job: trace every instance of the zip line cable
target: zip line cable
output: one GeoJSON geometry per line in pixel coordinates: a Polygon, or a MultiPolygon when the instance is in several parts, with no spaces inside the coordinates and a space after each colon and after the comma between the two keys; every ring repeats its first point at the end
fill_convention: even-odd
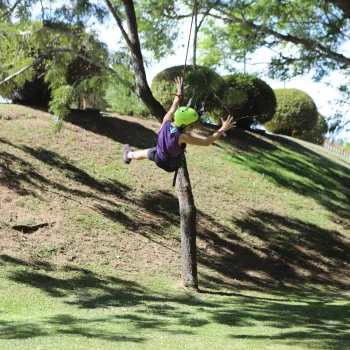
{"type": "Polygon", "coordinates": [[[192,14],[190,30],[188,40],[186,53],[184,66],[182,84],[182,88],[183,90],[185,76],[187,61],[189,48],[191,36],[193,23],[194,18],[195,14],[197,11],[197,0],[194,0],[194,4],[192,14]]]}

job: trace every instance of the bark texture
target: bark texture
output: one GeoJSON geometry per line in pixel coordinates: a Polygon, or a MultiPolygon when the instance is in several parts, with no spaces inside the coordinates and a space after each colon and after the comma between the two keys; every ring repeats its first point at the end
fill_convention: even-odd
{"type": "Polygon", "coordinates": [[[133,70],[135,74],[135,92],[142,100],[152,115],[156,117],[158,121],[162,122],[162,120],[166,112],[163,106],[154,97],[147,82],[146,76],[140,44],[138,33],[137,23],[134,5],[132,0],[123,0],[126,16],[126,22],[128,30],[128,43],[131,53],[132,58],[133,70]]]}
{"type": "Polygon", "coordinates": [[[198,289],[197,265],[196,244],[196,218],[197,210],[194,203],[194,200],[187,167],[185,155],[184,158],[183,163],[178,172],[178,175],[176,183],[176,189],[178,193],[179,199],[181,223],[180,225],[181,235],[181,259],[182,269],[181,278],[183,287],[194,289],[198,289]]]}

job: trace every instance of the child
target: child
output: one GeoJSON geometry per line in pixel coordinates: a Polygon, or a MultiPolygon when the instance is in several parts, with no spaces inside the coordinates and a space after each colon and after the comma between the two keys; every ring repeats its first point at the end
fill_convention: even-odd
{"type": "Polygon", "coordinates": [[[141,160],[147,158],[155,162],[157,166],[168,172],[174,172],[181,166],[182,156],[187,144],[202,146],[208,146],[220,138],[224,131],[231,129],[234,125],[233,119],[230,115],[224,123],[223,119],[221,128],[212,135],[204,139],[191,136],[187,134],[195,127],[199,120],[198,114],[194,109],[187,107],[183,107],[177,108],[182,98],[182,78],[176,78],[175,82],[178,91],[174,99],[172,106],[163,119],[163,122],[158,133],[158,139],[157,146],[149,149],[144,150],[132,151],[128,144],[124,145],[122,149],[124,162],[128,164],[133,160],[141,160]]]}

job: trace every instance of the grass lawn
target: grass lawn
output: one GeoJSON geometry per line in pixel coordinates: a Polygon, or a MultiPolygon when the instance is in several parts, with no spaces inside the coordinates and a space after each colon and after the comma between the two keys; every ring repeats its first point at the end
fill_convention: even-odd
{"type": "MultiPolygon", "coordinates": [[[[147,161],[123,164],[120,151],[122,144],[129,143],[135,149],[152,147],[155,142],[158,123],[151,119],[77,112],[70,116],[59,134],[52,134],[51,116],[43,111],[12,105],[0,105],[0,349],[240,349],[329,349],[350,350],[350,161],[318,146],[276,135],[264,135],[235,130],[209,148],[189,146],[186,155],[198,215],[197,232],[199,293],[178,289],[180,271],[179,214],[177,195],[172,185],[172,174],[166,174],[147,161]]],[[[211,128],[204,128],[197,131],[200,137],[210,134],[211,128]]]]}
{"type": "Polygon", "coordinates": [[[144,276],[136,281],[123,277],[116,273],[108,274],[71,266],[58,270],[47,264],[27,266],[23,261],[3,257],[2,269],[6,271],[0,280],[1,312],[0,344],[2,349],[207,349],[348,349],[350,338],[349,327],[350,321],[348,296],[341,294],[300,295],[281,290],[277,294],[226,292],[216,293],[187,293],[173,288],[176,282],[153,276],[144,276]]]}

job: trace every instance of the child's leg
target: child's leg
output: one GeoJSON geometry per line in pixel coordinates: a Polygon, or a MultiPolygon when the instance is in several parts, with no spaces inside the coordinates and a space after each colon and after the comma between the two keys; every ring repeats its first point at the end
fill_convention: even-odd
{"type": "Polygon", "coordinates": [[[146,159],[147,157],[148,149],[144,149],[146,150],[130,151],[128,155],[128,158],[138,160],[146,159]]]}
{"type": "Polygon", "coordinates": [[[128,164],[130,163],[132,159],[139,160],[146,159],[148,158],[147,153],[148,155],[148,149],[144,150],[140,150],[136,151],[133,152],[128,144],[127,144],[123,146],[122,150],[124,163],[128,164]]]}

